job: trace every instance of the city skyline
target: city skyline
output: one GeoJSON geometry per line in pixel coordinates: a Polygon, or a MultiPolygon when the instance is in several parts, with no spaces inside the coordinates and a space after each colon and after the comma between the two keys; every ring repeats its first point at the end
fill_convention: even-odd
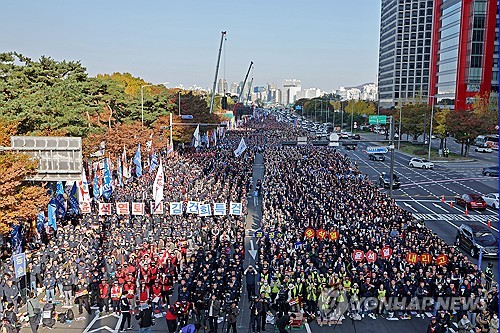
{"type": "Polygon", "coordinates": [[[10,32],[1,36],[2,52],[16,51],[35,60],[44,55],[57,60],[76,60],[81,62],[92,76],[101,73],[126,72],[152,83],[169,82],[169,86],[198,86],[212,89],[221,30],[228,31],[223,49],[219,77],[231,82],[243,80],[250,61],[255,63],[249,77],[254,77],[254,84],[261,85],[294,77],[300,78],[304,87],[316,87],[324,91],[332,91],[340,87],[376,81],[380,1],[364,0],[353,3],[341,1],[318,1],[313,4],[307,3],[284,4],[255,1],[250,4],[221,1],[216,5],[200,1],[168,3],[155,1],[139,5],[131,1],[109,1],[105,3],[69,3],[54,0],[43,3],[9,2],[0,15],[4,30],[10,32]],[[23,12],[22,20],[10,14],[23,12]]]}

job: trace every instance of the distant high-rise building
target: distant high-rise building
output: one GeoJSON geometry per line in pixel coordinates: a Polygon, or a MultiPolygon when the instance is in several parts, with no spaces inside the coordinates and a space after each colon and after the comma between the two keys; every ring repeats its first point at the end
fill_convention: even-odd
{"type": "Polygon", "coordinates": [[[236,95],[240,94],[239,93],[239,84],[235,82],[233,82],[230,87],[230,90],[231,94],[236,95]]]}
{"type": "Polygon", "coordinates": [[[296,100],[298,100],[304,98],[310,99],[319,97],[323,95],[322,91],[318,88],[308,88],[297,92],[296,96],[296,100]]]}
{"type": "Polygon", "coordinates": [[[483,97],[489,93],[498,99],[498,0],[434,0],[435,23],[433,35],[431,77],[431,95],[436,96],[436,103],[458,110],[462,110],[470,107],[476,95],[483,97]]]}
{"type": "Polygon", "coordinates": [[[291,104],[295,102],[297,92],[301,90],[301,81],[296,79],[286,79],[288,80],[283,80],[282,101],[280,101],[284,104],[291,104]]]}
{"type": "Polygon", "coordinates": [[[385,107],[392,107],[399,101],[412,101],[415,97],[429,96],[429,85],[433,20],[433,0],[382,0],[381,7],[381,15],[378,76],[378,90],[380,104],[385,107]]]}
{"type": "Polygon", "coordinates": [[[228,89],[228,85],[226,80],[221,78],[222,79],[219,79],[217,87],[217,91],[219,94],[223,94],[227,92],[229,92],[228,89]]]}

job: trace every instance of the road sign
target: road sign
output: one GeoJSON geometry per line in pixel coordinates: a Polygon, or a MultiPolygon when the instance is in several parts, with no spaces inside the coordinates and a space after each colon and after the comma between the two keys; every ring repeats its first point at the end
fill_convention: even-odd
{"type": "Polygon", "coordinates": [[[22,277],[26,275],[26,258],[24,253],[19,253],[21,254],[14,255],[14,267],[16,278],[18,278],[22,277]]]}
{"type": "Polygon", "coordinates": [[[382,124],[386,124],[387,122],[387,116],[384,115],[380,116],[376,116],[373,115],[369,116],[369,124],[376,124],[374,125],[382,124]]]}
{"type": "Polygon", "coordinates": [[[388,151],[387,147],[382,147],[375,146],[371,147],[367,147],[366,149],[367,153],[382,153],[384,154],[388,152],[388,151]]]}
{"type": "Polygon", "coordinates": [[[298,105],[295,107],[295,110],[302,110],[302,106],[298,105]]]}
{"type": "Polygon", "coordinates": [[[193,115],[181,115],[181,119],[193,119],[193,115]]]}

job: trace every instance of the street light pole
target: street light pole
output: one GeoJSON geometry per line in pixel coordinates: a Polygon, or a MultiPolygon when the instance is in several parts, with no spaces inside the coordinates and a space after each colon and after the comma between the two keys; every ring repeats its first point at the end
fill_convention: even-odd
{"type": "Polygon", "coordinates": [[[178,113],[180,117],[181,115],[181,92],[179,89],[178,100],[178,113]]]}
{"type": "Polygon", "coordinates": [[[399,121],[398,138],[398,150],[400,149],[401,141],[402,119],[402,108],[401,97],[399,100],[399,121]]]}
{"type": "Polygon", "coordinates": [[[431,153],[432,137],[433,124],[434,106],[434,100],[435,100],[434,96],[430,96],[432,97],[431,117],[430,122],[429,142],[428,147],[428,160],[430,160],[431,153]]]}
{"type": "Polygon", "coordinates": [[[350,132],[353,133],[353,112],[354,108],[353,110],[354,101],[351,107],[351,123],[350,132]]]}

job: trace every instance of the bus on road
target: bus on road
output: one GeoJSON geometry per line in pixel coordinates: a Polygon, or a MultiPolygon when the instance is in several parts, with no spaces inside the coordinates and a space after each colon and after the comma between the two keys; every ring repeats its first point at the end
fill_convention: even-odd
{"type": "Polygon", "coordinates": [[[475,138],[474,143],[476,146],[481,147],[488,147],[492,149],[497,150],[499,149],[499,135],[495,134],[490,134],[492,135],[480,135],[475,138]]]}

